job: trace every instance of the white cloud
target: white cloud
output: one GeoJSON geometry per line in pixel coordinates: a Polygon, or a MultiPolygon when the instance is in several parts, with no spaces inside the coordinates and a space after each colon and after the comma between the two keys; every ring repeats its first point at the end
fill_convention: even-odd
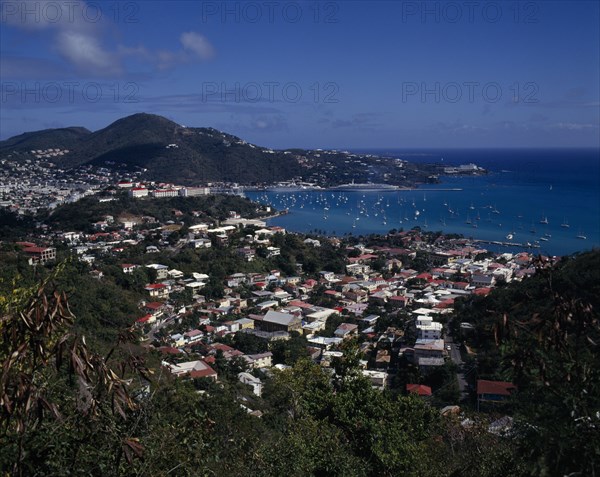
{"type": "Polygon", "coordinates": [[[204,36],[194,32],[185,32],[180,35],[180,40],[185,50],[204,60],[211,59],[215,54],[214,48],[204,36]]]}
{"type": "Polygon", "coordinates": [[[593,124],[573,123],[567,123],[561,122],[556,125],[558,129],[574,131],[583,130],[593,129],[597,129],[598,127],[599,126],[593,124]]]}
{"type": "MultiPolygon", "coordinates": [[[[107,14],[102,15],[103,4],[80,2],[58,2],[46,0],[24,0],[20,2],[5,2],[1,0],[3,10],[2,21],[7,25],[32,32],[40,33],[44,30],[52,35],[50,45],[64,59],[81,73],[100,76],[111,76],[123,74],[125,57],[154,65],[155,68],[164,69],[191,62],[209,60],[215,56],[215,50],[206,37],[194,31],[184,32],[179,36],[180,46],[173,49],[149,50],[144,46],[115,45],[110,43],[110,36],[106,36],[106,28],[110,20],[107,14]],[[102,21],[93,21],[97,17],[102,21]]],[[[44,48],[48,45],[47,38],[39,36],[44,48]]]]}
{"type": "Polygon", "coordinates": [[[121,69],[113,54],[104,50],[100,44],[98,39],[94,37],[81,32],[68,31],[64,31],[59,33],[57,40],[57,49],[65,58],[79,68],[87,72],[92,72],[97,74],[118,73],[121,69]]]}

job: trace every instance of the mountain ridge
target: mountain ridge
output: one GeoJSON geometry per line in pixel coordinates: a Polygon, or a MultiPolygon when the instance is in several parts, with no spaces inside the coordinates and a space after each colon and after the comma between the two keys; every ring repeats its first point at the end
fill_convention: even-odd
{"type": "Polygon", "coordinates": [[[385,183],[412,187],[418,184],[436,181],[440,169],[430,165],[407,163],[396,158],[346,152],[292,148],[277,150],[252,144],[234,135],[209,127],[186,127],[157,114],[137,113],[118,119],[105,127],[93,132],[81,127],[50,129],[22,134],[0,142],[0,159],[23,160],[48,160],[60,168],[67,170],[85,165],[128,170],[144,170],[144,179],[190,185],[212,182],[233,182],[245,185],[267,185],[283,181],[300,180],[324,186],[332,186],[353,182],[385,183]],[[46,155],[35,152],[49,148],[68,152],[46,155]]]}
{"type": "Polygon", "coordinates": [[[227,181],[244,183],[267,182],[289,179],[301,172],[297,161],[287,154],[251,144],[233,135],[211,128],[185,127],[159,115],[144,113],[137,113],[117,120],[102,129],[92,132],[84,128],[59,128],[25,133],[0,142],[0,157],[12,154],[27,154],[34,150],[51,148],[68,149],[70,153],[52,160],[60,167],[71,168],[83,165],[139,167],[147,170],[150,179],[194,183],[209,181],[227,181]]]}

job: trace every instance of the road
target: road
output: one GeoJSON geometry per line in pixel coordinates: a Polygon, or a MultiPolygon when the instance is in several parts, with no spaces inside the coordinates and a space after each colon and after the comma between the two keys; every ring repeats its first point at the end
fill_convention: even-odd
{"type": "Polygon", "coordinates": [[[463,363],[460,351],[460,345],[454,343],[452,337],[448,330],[445,339],[445,344],[450,346],[451,348],[448,352],[451,359],[457,366],[457,378],[459,387],[460,395],[460,402],[468,399],[469,395],[463,367],[463,363]]]}
{"type": "Polygon", "coordinates": [[[147,340],[148,344],[153,342],[155,338],[155,334],[159,331],[165,326],[171,323],[174,317],[175,316],[171,316],[167,318],[167,319],[151,328],[151,329],[146,335],[147,340]]]}

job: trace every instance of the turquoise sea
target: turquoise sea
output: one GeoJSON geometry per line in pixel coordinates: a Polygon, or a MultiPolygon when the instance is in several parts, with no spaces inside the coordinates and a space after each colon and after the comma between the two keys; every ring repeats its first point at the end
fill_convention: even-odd
{"type": "MultiPolygon", "coordinates": [[[[489,171],[488,175],[464,177],[441,176],[441,184],[425,185],[410,191],[343,191],[247,192],[247,197],[280,209],[289,209],[289,214],[269,220],[270,225],[279,225],[291,231],[314,232],[330,235],[385,233],[392,229],[408,229],[418,226],[426,230],[460,234],[477,239],[522,244],[538,253],[563,255],[600,246],[600,151],[588,149],[558,149],[492,150],[471,149],[441,151],[366,150],[362,151],[411,161],[452,165],[474,163],[489,171]]],[[[497,251],[518,251],[521,247],[507,247],[485,244],[486,248],[497,251]]]]}

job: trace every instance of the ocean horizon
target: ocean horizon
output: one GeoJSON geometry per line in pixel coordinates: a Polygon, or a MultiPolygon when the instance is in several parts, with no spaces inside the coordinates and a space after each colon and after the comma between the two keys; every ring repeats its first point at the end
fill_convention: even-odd
{"type": "Polygon", "coordinates": [[[600,246],[600,149],[452,149],[444,150],[370,149],[352,150],[356,152],[376,154],[415,162],[454,165],[473,163],[487,170],[488,174],[477,176],[441,176],[439,184],[420,185],[416,190],[372,191],[307,191],[285,192],[248,192],[247,197],[280,209],[288,209],[289,214],[268,220],[270,225],[279,225],[291,231],[340,236],[347,234],[362,235],[386,233],[391,230],[410,229],[418,225],[424,230],[458,234],[474,239],[524,245],[523,247],[486,244],[481,246],[494,251],[519,251],[524,249],[550,255],[566,255],[600,246]]]}

